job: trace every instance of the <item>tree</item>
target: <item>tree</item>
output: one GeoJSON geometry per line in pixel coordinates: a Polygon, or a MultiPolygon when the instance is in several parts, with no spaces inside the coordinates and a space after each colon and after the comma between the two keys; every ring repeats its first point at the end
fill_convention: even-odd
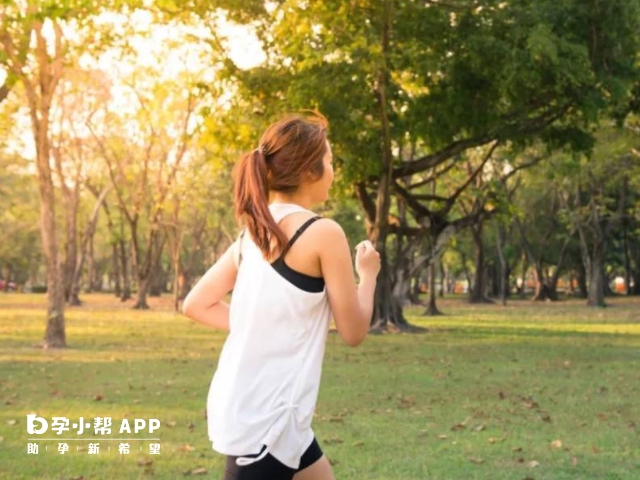
{"type": "MultiPolygon", "coordinates": [[[[317,106],[338,127],[331,132],[337,168],[343,180],[352,185],[365,213],[368,234],[381,254],[382,265],[377,287],[374,321],[406,326],[390,263],[389,244],[398,229],[389,222],[393,196],[401,196],[398,179],[410,179],[412,183],[424,182],[435,171],[457,162],[468,149],[511,142],[524,146],[537,139],[556,146],[570,144],[577,149],[588,146],[588,124],[596,120],[598,110],[618,104],[628,96],[638,45],[637,30],[640,23],[637,4],[624,1],[596,2],[517,1],[513,2],[486,1],[482,6],[446,2],[334,1],[301,3],[293,1],[274,2],[268,9],[251,2],[227,7],[241,21],[249,10],[258,35],[264,44],[267,60],[258,67],[243,71],[220,53],[226,77],[236,90],[238,102],[268,120],[282,110],[317,106]],[[405,155],[407,145],[414,154],[405,155]]],[[[412,232],[425,238],[447,228],[446,219],[419,197],[416,202],[406,202],[416,219],[412,232]]],[[[429,184],[409,195],[429,195],[429,184]]]]}
{"type": "Polygon", "coordinates": [[[514,202],[516,211],[514,221],[523,251],[533,269],[535,285],[533,301],[557,300],[557,285],[561,274],[566,266],[566,260],[572,246],[572,229],[568,228],[561,215],[562,206],[558,191],[553,188],[552,178],[556,174],[554,165],[550,163],[541,165],[523,175],[522,184],[515,194],[514,202]]]}
{"type": "Polygon", "coordinates": [[[36,187],[28,176],[24,172],[28,166],[28,161],[13,155],[0,155],[0,196],[3,200],[0,212],[0,229],[3,233],[3,237],[0,243],[0,277],[7,282],[14,281],[19,285],[31,281],[31,274],[37,267],[41,261],[41,247],[37,223],[38,193],[36,187]]]}
{"type": "MultiPolygon", "coordinates": [[[[75,0],[63,2],[25,0],[17,2],[2,0],[0,12],[0,64],[7,72],[7,77],[0,93],[0,99],[19,83],[24,90],[36,153],[36,168],[40,199],[40,228],[43,248],[47,269],[47,324],[42,346],[46,348],[66,347],[66,340],[64,316],[64,276],[58,240],[58,226],[56,220],[56,205],[51,158],[50,126],[55,94],[65,72],[66,65],[83,52],[96,51],[108,43],[105,39],[112,38],[113,33],[98,32],[93,21],[101,9],[96,3],[88,0],[75,0]],[[67,35],[71,28],[76,32],[76,39],[72,41],[73,36],[67,35]]],[[[128,6],[119,0],[111,5],[114,10],[128,6]]]]}
{"type": "Polygon", "coordinates": [[[50,157],[49,127],[53,96],[63,73],[63,65],[65,54],[65,39],[63,33],[63,15],[71,13],[67,11],[57,11],[37,2],[30,1],[25,4],[14,4],[12,8],[5,6],[0,12],[0,43],[7,67],[23,86],[28,102],[32,133],[36,149],[36,161],[40,200],[41,236],[47,267],[47,325],[42,346],[46,348],[66,347],[64,315],[64,282],[57,238],[57,228],[55,216],[55,200],[50,157]],[[48,40],[43,31],[46,22],[52,27],[52,38],[48,40]]]}
{"type": "Polygon", "coordinates": [[[91,149],[90,135],[86,130],[85,124],[93,114],[108,98],[109,86],[103,73],[98,70],[91,70],[68,66],[54,98],[56,107],[52,113],[52,131],[50,135],[51,149],[55,170],[62,194],[62,203],[65,216],[65,247],[66,255],[63,274],[66,300],[72,305],[82,305],[79,297],[82,272],[89,245],[95,231],[101,205],[111,187],[106,186],[96,196],[96,203],[92,209],[84,232],[78,232],[78,219],[83,191],[89,178],[103,175],[103,169],[97,168],[92,160],[96,152],[91,149]]]}
{"type": "Polygon", "coordinates": [[[137,299],[134,308],[149,309],[146,298],[153,274],[160,260],[166,237],[162,224],[167,201],[186,156],[194,130],[191,119],[197,104],[197,95],[192,84],[182,87],[176,83],[157,82],[152,89],[142,90],[134,84],[131,89],[137,104],[135,113],[127,118],[119,117],[107,111],[103,112],[103,122],[101,131],[96,131],[96,125],[89,124],[101,156],[106,163],[119,208],[123,213],[129,227],[132,246],[132,260],[138,283],[137,299]]]}
{"type": "Polygon", "coordinates": [[[221,168],[210,160],[206,148],[195,149],[191,160],[176,179],[176,185],[168,197],[166,216],[161,222],[166,232],[173,271],[173,285],[174,307],[178,312],[181,300],[185,298],[198,272],[203,266],[208,269],[210,259],[205,256],[206,252],[213,250],[213,264],[236,238],[234,229],[235,219],[232,209],[229,209],[229,199],[233,194],[229,169],[221,168]],[[213,236],[207,232],[214,232],[213,236]]]}
{"type": "Polygon", "coordinates": [[[588,290],[587,305],[592,306],[605,306],[605,293],[606,287],[605,264],[607,245],[614,229],[620,226],[630,190],[630,178],[636,178],[640,173],[640,158],[633,153],[634,144],[638,140],[625,129],[611,124],[600,129],[597,134],[598,141],[591,156],[577,156],[563,155],[553,161],[556,171],[556,185],[559,190],[565,217],[569,223],[577,232],[582,259],[587,277],[588,290]]]}

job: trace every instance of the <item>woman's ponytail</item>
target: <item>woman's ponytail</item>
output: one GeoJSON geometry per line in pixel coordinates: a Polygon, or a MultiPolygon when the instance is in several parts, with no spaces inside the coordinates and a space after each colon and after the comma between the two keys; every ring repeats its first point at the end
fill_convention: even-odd
{"type": "Polygon", "coordinates": [[[272,253],[271,238],[276,238],[278,251],[282,251],[287,243],[287,239],[275,222],[268,207],[269,194],[268,181],[268,170],[265,155],[263,148],[258,148],[243,156],[236,165],[233,172],[234,182],[235,212],[236,219],[240,222],[244,216],[247,228],[254,242],[262,252],[265,259],[270,259],[272,253]]]}

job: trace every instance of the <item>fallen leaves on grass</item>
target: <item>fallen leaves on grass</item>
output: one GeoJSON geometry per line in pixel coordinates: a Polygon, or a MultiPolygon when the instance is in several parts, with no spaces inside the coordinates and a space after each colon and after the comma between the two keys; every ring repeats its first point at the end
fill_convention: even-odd
{"type": "Polygon", "coordinates": [[[339,438],[331,438],[323,440],[323,443],[327,445],[338,444],[342,444],[343,442],[343,440],[339,438]]]}
{"type": "Polygon", "coordinates": [[[551,446],[554,448],[561,449],[563,445],[563,442],[559,439],[558,439],[551,442],[551,446]]]}
{"type": "Polygon", "coordinates": [[[415,405],[415,400],[413,396],[407,396],[405,397],[401,395],[398,395],[398,408],[407,408],[411,407],[415,405]]]}
{"type": "Polygon", "coordinates": [[[467,417],[465,420],[451,427],[451,430],[454,431],[458,431],[463,430],[467,428],[467,424],[471,418],[472,417],[467,417]]]}
{"type": "Polygon", "coordinates": [[[201,467],[194,469],[185,471],[182,473],[186,476],[191,475],[202,475],[208,473],[207,469],[203,467],[201,467]]]}

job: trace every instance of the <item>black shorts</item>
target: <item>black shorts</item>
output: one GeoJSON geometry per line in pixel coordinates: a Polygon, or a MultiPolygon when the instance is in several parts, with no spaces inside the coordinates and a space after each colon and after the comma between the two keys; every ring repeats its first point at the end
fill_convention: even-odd
{"type": "MultiPolygon", "coordinates": [[[[324,455],[315,437],[311,444],[303,454],[298,469],[291,468],[283,464],[269,453],[265,457],[258,461],[249,465],[239,466],[236,463],[237,456],[227,456],[225,471],[224,480],[292,480],[295,474],[313,464],[324,455]]],[[[246,455],[246,457],[258,457],[260,453],[252,455],[246,455]]]]}

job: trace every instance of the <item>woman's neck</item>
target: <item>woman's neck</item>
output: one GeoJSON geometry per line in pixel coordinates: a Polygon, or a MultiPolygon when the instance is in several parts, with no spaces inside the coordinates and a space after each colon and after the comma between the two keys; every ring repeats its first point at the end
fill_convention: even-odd
{"type": "Polygon", "coordinates": [[[272,192],[269,202],[270,204],[274,203],[281,204],[295,204],[300,206],[306,209],[310,209],[313,203],[309,197],[302,195],[284,195],[278,192],[272,192]]]}

